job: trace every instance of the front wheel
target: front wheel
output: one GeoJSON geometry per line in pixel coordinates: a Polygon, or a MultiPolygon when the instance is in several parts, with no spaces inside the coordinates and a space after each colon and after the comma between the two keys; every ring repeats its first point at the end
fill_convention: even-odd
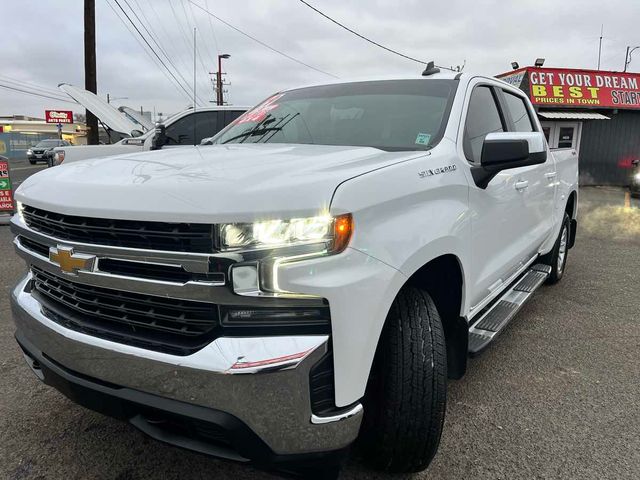
{"type": "Polygon", "coordinates": [[[435,305],[429,294],[416,288],[409,287],[400,292],[393,304],[387,318],[374,363],[365,401],[365,415],[361,436],[366,461],[376,468],[390,472],[415,472],[423,470],[428,466],[437,451],[445,418],[447,375],[446,345],[441,320],[435,305]]]}
{"type": "Polygon", "coordinates": [[[565,212],[563,219],[562,225],[557,239],[552,250],[541,259],[542,263],[549,265],[552,269],[547,281],[548,284],[554,284],[559,282],[563,277],[566,267],[571,224],[570,218],[565,212]]]}
{"type": "Polygon", "coordinates": [[[33,160],[29,159],[29,162],[31,165],[35,165],[37,163],[36,160],[33,160]]]}

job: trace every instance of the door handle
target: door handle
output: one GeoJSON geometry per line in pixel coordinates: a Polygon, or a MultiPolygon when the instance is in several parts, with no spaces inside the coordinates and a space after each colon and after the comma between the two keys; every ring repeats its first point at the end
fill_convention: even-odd
{"type": "Polygon", "coordinates": [[[515,183],[515,188],[518,190],[523,190],[529,187],[529,182],[527,181],[519,181],[515,183]]]}
{"type": "Polygon", "coordinates": [[[546,174],[545,172],[545,177],[550,180],[554,179],[556,177],[557,173],[558,172],[547,172],[546,174]]]}

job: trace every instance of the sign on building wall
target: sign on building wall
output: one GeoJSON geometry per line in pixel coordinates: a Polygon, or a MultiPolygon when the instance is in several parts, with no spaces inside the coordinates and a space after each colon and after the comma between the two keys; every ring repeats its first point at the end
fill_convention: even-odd
{"type": "Polygon", "coordinates": [[[554,106],[632,109],[640,109],[640,74],[607,72],[588,70],[545,68],[527,68],[529,91],[531,102],[536,105],[553,107],[554,106]]]}
{"type": "Polygon", "coordinates": [[[45,110],[45,117],[46,123],[63,124],[69,124],[73,123],[73,111],[53,110],[45,110]]]}

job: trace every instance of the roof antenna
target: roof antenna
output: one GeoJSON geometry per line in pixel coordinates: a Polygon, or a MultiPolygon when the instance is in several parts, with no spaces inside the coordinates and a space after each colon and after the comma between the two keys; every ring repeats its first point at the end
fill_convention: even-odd
{"type": "Polygon", "coordinates": [[[440,72],[440,68],[436,67],[434,63],[434,61],[430,61],[426,66],[425,70],[422,72],[422,76],[429,76],[440,72]]]}

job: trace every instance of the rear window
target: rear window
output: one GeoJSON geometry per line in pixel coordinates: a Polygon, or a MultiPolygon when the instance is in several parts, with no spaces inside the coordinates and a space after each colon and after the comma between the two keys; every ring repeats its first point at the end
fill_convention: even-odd
{"type": "Polygon", "coordinates": [[[389,150],[421,150],[430,148],[442,137],[457,84],[455,80],[419,79],[351,83],[298,89],[274,95],[236,120],[213,139],[213,143],[283,143],[358,146],[366,146],[389,150]]]}

